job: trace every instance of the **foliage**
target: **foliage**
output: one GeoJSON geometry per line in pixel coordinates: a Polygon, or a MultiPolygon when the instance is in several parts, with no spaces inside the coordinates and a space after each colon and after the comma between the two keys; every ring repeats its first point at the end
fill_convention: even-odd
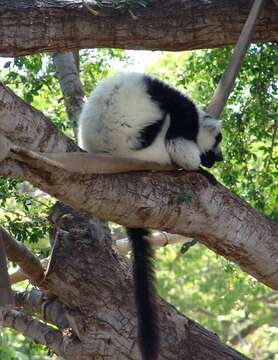
{"type": "Polygon", "coordinates": [[[49,359],[49,355],[47,347],[39,344],[32,343],[22,335],[16,334],[12,331],[7,329],[0,329],[0,356],[1,360],[45,360],[49,359]]]}

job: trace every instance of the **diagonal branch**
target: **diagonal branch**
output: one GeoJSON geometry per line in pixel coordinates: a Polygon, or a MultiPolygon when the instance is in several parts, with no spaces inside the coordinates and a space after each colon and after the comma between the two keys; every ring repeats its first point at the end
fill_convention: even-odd
{"type": "Polygon", "coordinates": [[[0,237],[2,237],[6,253],[9,260],[16,262],[22,270],[31,280],[34,284],[39,285],[43,279],[44,275],[44,270],[39,259],[35,255],[31,253],[25,245],[19,242],[12,238],[12,237],[4,228],[0,226],[0,237]]]}
{"type": "Polygon", "coordinates": [[[60,331],[58,331],[42,323],[35,319],[30,316],[25,315],[15,310],[11,310],[6,312],[2,312],[0,315],[0,325],[11,328],[21,333],[35,341],[48,346],[58,355],[62,356],[64,355],[63,342],[63,337],[60,331]]]}
{"type": "Polygon", "coordinates": [[[255,0],[249,15],[243,28],[229,63],[220,81],[207,109],[208,113],[217,118],[219,117],[225,106],[229,96],[234,86],[235,80],[240,69],[241,64],[248,48],[251,40],[252,35],[254,34],[256,22],[258,18],[265,3],[265,0],[255,0]]]}
{"type": "MultiPolygon", "coordinates": [[[[16,176],[29,180],[45,191],[55,196],[64,202],[88,214],[113,221],[124,225],[148,227],[197,238],[218,253],[239,264],[241,268],[271,287],[278,289],[277,224],[262,215],[257,211],[253,209],[245,202],[221,186],[210,186],[201,175],[183,171],[160,174],[161,173],[135,173],[111,175],[96,175],[71,172],[55,166],[54,162],[48,161],[42,161],[42,157],[30,156],[29,151],[23,151],[19,158],[17,154],[13,154],[14,158],[2,162],[0,166],[1,174],[11,177],[16,176]],[[191,203],[179,202],[180,194],[188,193],[193,194],[191,203]]],[[[69,141],[40,113],[23,102],[4,86],[0,86],[1,116],[0,130],[18,146],[23,146],[40,151],[48,151],[57,152],[73,150],[75,145],[67,146],[69,141]],[[46,130],[46,136],[42,135],[46,130]]],[[[68,156],[72,160],[72,153],[68,156]]]]}
{"type": "Polygon", "coordinates": [[[166,173],[162,176],[158,173],[140,173],[93,175],[74,172],[55,166],[55,162],[43,161],[43,156],[36,157],[33,152],[24,150],[15,153],[11,152],[0,168],[2,174],[8,176],[16,176],[29,181],[69,205],[92,216],[122,224],[126,226],[154,228],[182,235],[195,237],[218,253],[235,262],[244,270],[271,287],[278,290],[278,250],[276,246],[278,225],[261,214],[239,198],[220,185],[213,186],[206,181],[203,176],[190,172],[180,171],[173,173],[166,173]],[[181,198],[189,198],[183,194],[190,194],[190,201],[180,201],[181,198]]]}
{"type": "MultiPolygon", "coordinates": [[[[84,93],[82,85],[80,79],[79,74],[79,70],[76,64],[75,54],[72,52],[65,52],[61,53],[54,53],[52,56],[53,62],[55,66],[57,79],[58,78],[63,95],[64,103],[68,116],[69,120],[72,121],[75,138],[77,138],[77,124],[84,100],[84,93]]],[[[79,53],[77,49],[77,53],[76,57],[79,59],[79,53]]]]}

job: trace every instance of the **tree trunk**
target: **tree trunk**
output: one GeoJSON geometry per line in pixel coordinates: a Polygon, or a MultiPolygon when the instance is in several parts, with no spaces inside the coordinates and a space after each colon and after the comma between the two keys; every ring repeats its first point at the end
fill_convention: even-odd
{"type": "MultiPolygon", "coordinates": [[[[4,56],[11,56],[28,54],[48,50],[53,52],[79,48],[111,47],[124,49],[177,50],[183,50],[220,47],[236,43],[253,2],[249,0],[216,0],[212,1],[202,0],[170,0],[151,0],[146,8],[136,6],[132,11],[137,17],[136,21],[128,12],[121,13],[111,7],[112,1],[105,1],[105,6],[100,9],[93,7],[100,12],[98,16],[94,16],[80,1],[50,0],[46,2],[33,2],[21,0],[0,0],[0,53],[4,56]]],[[[252,41],[256,42],[271,41],[278,42],[278,6],[272,1],[267,1],[261,17],[257,25],[252,41]]],[[[94,3],[87,0],[88,4],[94,3]]]]}

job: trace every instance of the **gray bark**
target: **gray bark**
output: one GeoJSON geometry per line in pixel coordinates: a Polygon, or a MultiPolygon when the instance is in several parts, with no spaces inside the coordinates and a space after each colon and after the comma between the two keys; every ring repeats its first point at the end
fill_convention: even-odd
{"type": "MultiPolygon", "coordinates": [[[[65,50],[81,48],[110,47],[130,49],[173,50],[181,50],[220,47],[236,43],[253,2],[252,0],[216,0],[212,1],[202,0],[190,1],[173,0],[169,1],[153,0],[146,8],[136,7],[133,10],[137,17],[137,21],[133,19],[128,12],[120,13],[110,7],[101,8],[98,16],[94,16],[83,6],[81,1],[50,0],[46,1],[6,0],[0,0],[0,55],[7,56],[23,55],[47,50],[60,52],[65,50]]],[[[256,42],[273,41],[278,41],[278,6],[272,1],[267,1],[261,17],[256,28],[252,41],[256,42]]]]}
{"type": "Polygon", "coordinates": [[[69,120],[72,121],[75,138],[77,138],[77,126],[78,120],[83,104],[84,92],[80,80],[76,60],[78,53],[74,55],[73,52],[65,52],[63,53],[57,53],[53,54],[52,58],[56,68],[56,74],[58,78],[63,95],[65,107],[68,115],[69,120]]]}

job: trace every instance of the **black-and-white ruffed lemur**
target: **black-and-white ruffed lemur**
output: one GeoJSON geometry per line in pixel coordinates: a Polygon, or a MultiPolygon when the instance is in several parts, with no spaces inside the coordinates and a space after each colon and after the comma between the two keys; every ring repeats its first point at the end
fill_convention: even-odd
{"type": "MultiPolygon", "coordinates": [[[[156,162],[162,164],[175,164],[187,170],[200,170],[200,165],[210,168],[216,162],[222,160],[220,145],[221,139],[221,127],[219,121],[206,114],[183,93],[164,82],[144,73],[123,73],[103,80],[96,86],[83,108],[79,121],[79,145],[88,152],[106,153],[120,157],[138,159],[156,162]]],[[[128,237],[132,245],[133,255],[133,273],[135,285],[135,296],[137,309],[139,346],[144,360],[153,360],[157,359],[159,347],[159,335],[158,316],[154,298],[155,294],[154,284],[153,251],[148,239],[150,235],[148,230],[139,228],[127,228],[128,237]]]]}

